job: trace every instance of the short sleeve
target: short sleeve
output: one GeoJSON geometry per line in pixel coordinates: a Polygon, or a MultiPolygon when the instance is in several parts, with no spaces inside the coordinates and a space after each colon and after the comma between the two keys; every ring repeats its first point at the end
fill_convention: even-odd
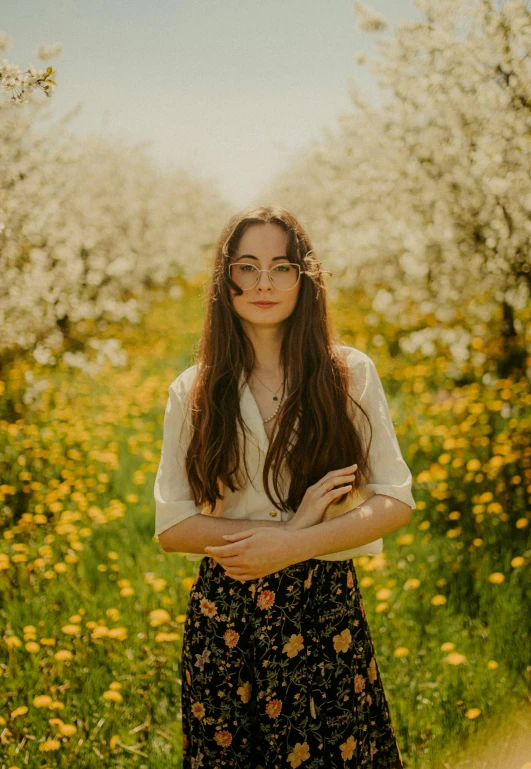
{"type": "MultiPolygon", "coordinates": [[[[402,456],[390,413],[385,393],[375,365],[368,355],[364,355],[365,365],[365,385],[359,402],[366,412],[370,420],[372,429],[372,439],[369,451],[369,459],[371,466],[371,474],[365,488],[372,490],[374,494],[380,494],[390,496],[400,500],[415,510],[416,504],[412,494],[412,475],[402,456]]],[[[365,425],[367,421],[363,418],[365,425]]],[[[369,432],[367,427],[367,438],[369,432]]]]}
{"type": "Polygon", "coordinates": [[[168,387],[168,398],[164,417],[161,455],[154,485],[154,494],[156,510],[155,523],[155,536],[160,535],[165,530],[187,518],[201,512],[199,507],[195,504],[191,491],[185,469],[185,458],[190,438],[189,427],[185,418],[185,411],[182,398],[174,382],[168,387]]]}

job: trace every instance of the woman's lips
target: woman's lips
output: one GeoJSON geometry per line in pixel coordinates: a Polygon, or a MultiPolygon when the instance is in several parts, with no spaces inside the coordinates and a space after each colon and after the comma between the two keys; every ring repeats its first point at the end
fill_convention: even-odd
{"type": "Polygon", "coordinates": [[[263,307],[263,308],[275,306],[278,303],[268,302],[253,302],[253,304],[259,307],[263,307]]]}

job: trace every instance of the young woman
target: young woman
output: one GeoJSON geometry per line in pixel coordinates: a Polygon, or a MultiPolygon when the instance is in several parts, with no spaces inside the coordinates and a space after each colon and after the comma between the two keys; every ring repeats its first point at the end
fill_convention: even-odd
{"type": "Polygon", "coordinates": [[[403,769],[352,559],[353,555],[380,553],[383,536],[409,523],[415,503],[411,491],[411,474],[402,457],[379,376],[371,359],[359,349],[343,345],[329,326],[323,272],[304,230],[293,214],[276,206],[240,212],[231,218],[217,242],[204,329],[196,361],[169,385],[160,464],[155,483],[156,535],[165,551],[185,552],[188,559],[201,561],[188,602],[182,652],[183,769],[309,769],[326,768],[403,769]]]}

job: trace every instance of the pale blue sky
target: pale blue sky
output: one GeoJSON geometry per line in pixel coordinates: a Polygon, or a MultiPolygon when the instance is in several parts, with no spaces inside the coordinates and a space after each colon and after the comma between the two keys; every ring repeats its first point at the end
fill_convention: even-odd
{"type": "MultiPolygon", "coordinates": [[[[238,209],[250,203],[273,173],[284,168],[288,157],[321,136],[322,126],[334,127],[336,117],[350,107],[346,86],[350,80],[358,82],[373,101],[377,100],[376,82],[366,69],[355,64],[354,56],[361,50],[371,57],[379,55],[374,36],[357,32],[352,0],[106,0],[18,0],[9,4],[3,0],[0,26],[13,40],[12,46],[4,55],[24,69],[29,62],[43,66],[34,53],[40,44],[62,43],[63,55],[53,61],[58,87],[49,104],[55,119],[80,101],[84,108],[70,126],[78,133],[105,132],[129,142],[148,141],[147,152],[160,164],[186,167],[202,178],[218,178],[220,191],[238,209]]],[[[370,4],[387,17],[393,26],[401,20],[422,18],[421,12],[408,0],[373,0],[370,4]]]]}

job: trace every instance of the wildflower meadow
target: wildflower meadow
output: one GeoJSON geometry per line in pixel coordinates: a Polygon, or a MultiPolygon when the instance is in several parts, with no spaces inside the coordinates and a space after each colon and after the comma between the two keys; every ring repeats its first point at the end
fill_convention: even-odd
{"type": "MultiPolygon", "coordinates": [[[[409,525],[386,537],[381,555],[354,559],[396,734],[407,769],[530,769],[531,748],[509,731],[517,723],[530,735],[531,615],[529,601],[531,490],[531,69],[531,10],[520,0],[414,0],[424,18],[390,31],[385,18],[362,2],[354,3],[358,28],[380,39],[380,59],[373,65],[388,99],[376,107],[352,85],[352,109],[338,118],[337,127],[288,162],[256,199],[257,205],[278,203],[291,208],[306,228],[326,270],[329,311],[343,342],[370,354],[381,377],[403,455],[412,472],[416,509],[409,525]]],[[[6,58],[0,65],[0,354],[0,769],[121,768],[153,769],[181,767],[180,656],[187,601],[199,565],[178,553],[164,552],[154,534],[153,484],[159,461],[168,384],[193,361],[203,326],[205,295],[214,240],[232,209],[215,185],[186,171],[161,168],[142,151],[98,136],[83,139],[68,131],[68,115],[53,128],[37,130],[37,118],[60,85],[59,45],[38,49],[46,68],[22,70],[6,58]]],[[[8,32],[0,32],[0,53],[10,47],[8,32]]]]}

